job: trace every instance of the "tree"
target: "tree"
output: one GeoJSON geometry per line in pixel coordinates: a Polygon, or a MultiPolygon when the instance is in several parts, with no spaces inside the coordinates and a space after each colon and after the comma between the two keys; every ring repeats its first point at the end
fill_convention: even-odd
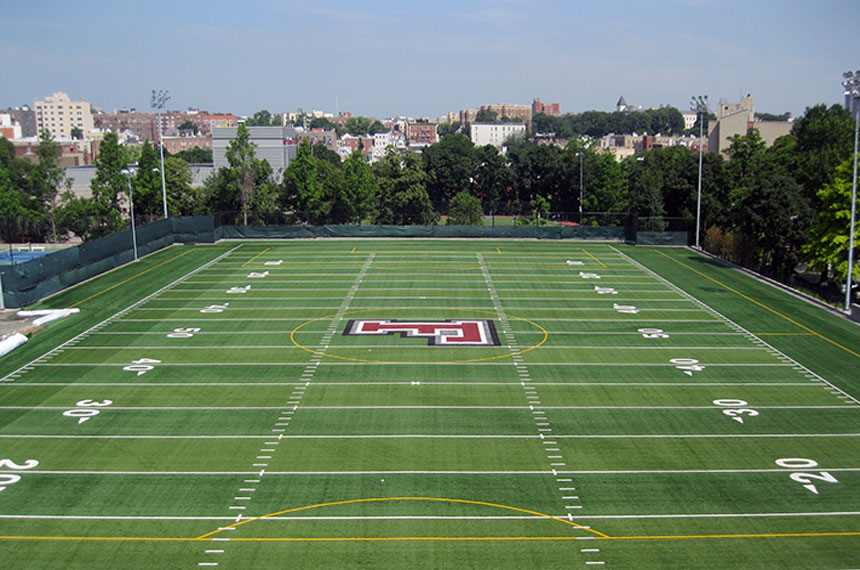
{"type": "Polygon", "coordinates": [[[29,213],[25,205],[25,196],[20,192],[14,188],[10,177],[8,171],[4,166],[0,165],[0,219],[4,220],[0,228],[0,236],[4,241],[9,242],[17,241],[19,230],[29,217],[29,213]]]}
{"type": "Polygon", "coordinates": [[[389,128],[388,130],[379,120],[374,120],[368,129],[368,134],[372,135],[375,134],[388,132],[389,128]]]}
{"type": "Polygon", "coordinates": [[[402,156],[392,153],[387,154],[375,167],[378,182],[377,193],[374,199],[373,224],[410,224],[429,225],[438,223],[439,215],[433,208],[425,187],[427,176],[423,169],[421,158],[413,152],[402,156]]]}
{"type": "Polygon", "coordinates": [[[73,127],[70,131],[70,135],[71,139],[76,140],[81,140],[84,138],[84,134],[81,128],[77,127],[73,127]]]}
{"type": "Polygon", "coordinates": [[[474,150],[475,161],[474,174],[474,188],[486,212],[492,214],[500,213],[504,204],[508,199],[507,194],[511,186],[511,175],[505,157],[499,153],[498,149],[492,145],[485,145],[474,150]]]}
{"type": "Polygon", "coordinates": [[[518,203],[529,203],[534,200],[536,196],[541,196],[551,203],[557,203],[562,194],[567,193],[568,185],[564,171],[565,167],[562,157],[562,149],[551,145],[537,145],[532,142],[523,140],[509,146],[507,154],[512,175],[512,183],[518,203]]]}
{"type": "Polygon", "coordinates": [[[286,207],[298,210],[306,221],[310,221],[311,210],[317,208],[322,199],[323,187],[317,176],[319,159],[314,156],[312,147],[309,139],[305,139],[298,146],[296,159],[291,160],[285,172],[281,188],[281,203],[286,207]]]}
{"type": "Polygon", "coordinates": [[[40,142],[36,152],[38,159],[31,172],[32,193],[35,201],[34,208],[38,210],[39,216],[47,222],[54,242],[58,242],[58,214],[59,204],[58,200],[61,187],[69,185],[64,170],[60,165],[61,150],[48,130],[43,130],[40,134],[40,142]]]}
{"type": "Polygon", "coordinates": [[[493,111],[486,109],[481,108],[478,112],[475,119],[475,122],[480,123],[494,123],[497,119],[497,113],[493,111]]]}
{"type": "Polygon", "coordinates": [[[338,153],[329,149],[322,143],[317,143],[313,145],[312,151],[314,156],[319,159],[327,161],[336,166],[340,166],[342,161],[338,153]]]}
{"type": "Polygon", "coordinates": [[[759,272],[783,280],[790,276],[801,258],[801,246],[805,243],[812,216],[812,212],[802,193],[802,188],[792,177],[783,175],[769,175],[757,179],[754,191],[745,196],[738,207],[744,212],[740,229],[754,247],[759,272]]]}
{"type": "Polygon", "coordinates": [[[344,129],[346,132],[355,136],[362,136],[370,133],[371,127],[374,123],[368,117],[361,116],[347,118],[344,124],[344,129]]]}
{"type": "Polygon", "coordinates": [[[198,128],[196,124],[189,120],[186,120],[178,126],[178,131],[191,131],[194,135],[198,135],[198,128]]]}
{"type": "Polygon", "coordinates": [[[445,136],[457,134],[460,129],[461,125],[460,121],[455,121],[450,123],[442,123],[437,126],[437,132],[440,139],[445,137],[445,136]]]}
{"type": "Polygon", "coordinates": [[[191,186],[192,176],[188,163],[175,156],[165,157],[165,183],[167,195],[168,209],[169,216],[184,216],[208,213],[202,208],[201,191],[191,186]]]}
{"type": "Polygon", "coordinates": [[[309,126],[310,129],[337,130],[337,126],[327,118],[321,117],[315,117],[310,121],[309,126]]]}
{"type": "Polygon", "coordinates": [[[655,156],[651,153],[647,153],[640,157],[630,157],[624,160],[623,166],[625,171],[628,187],[628,212],[640,218],[650,218],[643,223],[640,223],[640,229],[651,231],[661,231],[665,229],[664,223],[661,219],[664,213],[662,191],[662,173],[659,168],[655,156]]]}
{"type": "MultiPolygon", "coordinates": [[[[845,281],[848,268],[848,249],[850,237],[850,216],[853,170],[853,161],[849,158],[838,167],[832,181],[824,186],[818,193],[820,207],[815,225],[810,229],[808,242],[803,248],[804,257],[811,268],[821,272],[824,281],[829,275],[836,281],[845,281]]],[[[852,269],[852,275],[860,275],[860,260],[855,258],[855,265],[852,269]]],[[[860,224],[855,224],[855,245],[860,242],[860,224]]]]}
{"type": "Polygon", "coordinates": [[[449,225],[483,225],[483,209],[482,211],[480,200],[466,191],[461,191],[452,198],[449,205],[447,223],[449,225]]]}
{"type": "Polygon", "coordinates": [[[797,119],[792,126],[792,134],[796,137],[797,169],[795,177],[804,188],[805,195],[814,207],[818,207],[818,192],[833,181],[838,166],[853,155],[853,137],[854,123],[850,112],[838,105],[834,105],[829,108],[822,104],[806,109],[803,117],[797,119]]]}
{"type": "Polygon", "coordinates": [[[372,169],[365,160],[360,151],[354,151],[343,164],[344,180],[344,192],[352,205],[353,216],[350,221],[360,224],[369,212],[371,199],[377,192],[377,181],[372,169]]]}
{"type": "Polygon", "coordinates": [[[427,191],[436,210],[443,212],[447,211],[449,200],[456,194],[464,190],[468,191],[472,184],[476,162],[474,151],[475,147],[471,140],[461,135],[454,135],[445,137],[437,143],[425,148],[422,153],[424,169],[428,176],[427,191]]]}
{"type": "Polygon", "coordinates": [[[254,113],[253,118],[246,119],[245,126],[281,126],[280,116],[276,115],[273,116],[268,110],[264,109],[254,113]]]}
{"type": "Polygon", "coordinates": [[[174,157],[179,158],[190,164],[209,164],[213,163],[213,154],[211,148],[205,148],[193,147],[191,148],[180,151],[173,155],[174,157]]]}
{"type": "Polygon", "coordinates": [[[142,146],[137,169],[132,185],[133,196],[136,218],[142,217],[149,220],[155,219],[159,213],[163,212],[161,178],[159,157],[157,152],[147,139],[142,146]]]}
{"type": "Polygon", "coordinates": [[[252,194],[254,187],[254,169],[256,158],[255,151],[256,145],[251,142],[249,132],[244,124],[239,123],[236,136],[228,145],[226,151],[226,158],[229,164],[237,173],[240,206],[243,216],[243,225],[247,225],[248,210],[253,199],[252,194]]]}
{"type": "Polygon", "coordinates": [[[104,137],[99,148],[99,154],[96,160],[96,174],[91,184],[92,195],[94,199],[106,205],[113,210],[120,211],[120,199],[127,191],[127,181],[126,176],[122,171],[128,167],[127,156],[120,144],[117,134],[109,131],[104,137]]]}

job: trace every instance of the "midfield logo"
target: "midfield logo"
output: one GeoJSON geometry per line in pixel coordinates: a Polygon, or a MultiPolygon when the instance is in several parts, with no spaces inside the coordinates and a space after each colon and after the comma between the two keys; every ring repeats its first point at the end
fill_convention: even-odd
{"type": "Polygon", "coordinates": [[[428,337],[428,344],[434,346],[499,346],[500,344],[493,321],[488,319],[450,319],[442,321],[402,321],[394,319],[355,319],[348,321],[343,335],[387,335],[399,334],[402,338],[413,337],[428,337]]]}

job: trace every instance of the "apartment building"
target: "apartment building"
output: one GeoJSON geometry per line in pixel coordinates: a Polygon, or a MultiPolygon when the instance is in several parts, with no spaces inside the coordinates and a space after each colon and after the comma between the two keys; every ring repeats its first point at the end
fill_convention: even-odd
{"type": "Polygon", "coordinates": [[[42,100],[37,100],[34,105],[36,118],[37,132],[48,130],[56,139],[71,139],[72,129],[79,129],[85,134],[94,128],[92,109],[91,104],[81,99],[73,102],[66,93],[58,92],[42,100]]]}
{"type": "Polygon", "coordinates": [[[472,142],[477,146],[484,146],[489,144],[498,148],[503,146],[505,141],[511,136],[517,134],[524,133],[526,129],[525,125],[521,123],[472,123],[470,132],[472,142]]]}
{"type": "Polygon", "coordinates": [[[533,99],[532,108],[532,115],[539,113],[541,113],[552,116],[560,116],[559,103],[546,103],[542,102],[539,98],[533,99]]]}

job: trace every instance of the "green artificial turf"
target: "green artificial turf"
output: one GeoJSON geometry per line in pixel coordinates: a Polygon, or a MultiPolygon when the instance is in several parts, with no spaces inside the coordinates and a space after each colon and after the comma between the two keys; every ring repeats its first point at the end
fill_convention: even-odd
{"type": "Polygon", "coordinates": [[[860,463],[856,453],[860,429],[860,327],[686,249],[585,242],[513,240],[298,240],[229,242],[169,248],[42,301],[40,307],[79,307],[82,313],[51,324],[0,363],[0,553],[4,568],[185,568],[189,567],[330,568],[563,568],[596,565],[644,568],[841,568],[858,566],[860,463]],[[438,346],[421,337],[343,334],[351,319],[443,320],[489,319],[495,328],[500,346],[438,346]]]}

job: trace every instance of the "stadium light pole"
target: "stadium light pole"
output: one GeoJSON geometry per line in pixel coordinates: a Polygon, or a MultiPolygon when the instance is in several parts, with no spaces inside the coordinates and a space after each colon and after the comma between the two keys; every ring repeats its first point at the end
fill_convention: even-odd
{"type": "Polygon", "coordinates": [[[848,263],[845,303],[844,308],[846,312],[851,312],[852,275],[855,225],[858,171],[858,132],[860,132],[860,122],[857,111],[858,101],[860,97],[860,70],[853,72],[847,72],[842,75],[845,80],[842,84],[845,89],[845,95],[850,98],[851,111],[855,121],[855,132],[853,166],[852,191],[849,237],[848,263]]]}
{"type": "Polygon", "coordinates": [[[166,197],[166,188],[164,164],[163,136],[162,131],[162,123],[160,119],[160,112],[165,106],[166,102],[170,97],[168,91],[164,90],[156,91],[152,89],[151,107],[157,110],[157,117],[159,129],[159,144],[161,168],[162,195],[163,199],[163,215],[166,220],[168,216],[166,197]]]}
{"type": "Polygon", "coordinates": [[[130,167],[122,170],[121,173],[125,175],[127,179],[131,226],[134,261],[138,261],[138,254],[135,223],[134,216],[132,192],[131,182],[131,178],[135,171],[134,167],[130,167]]]}
{"type": "Polygon", "coordinates": [[[698,174],[697,197],[696,228],[695,239],[695,248],[700,249],[700,228],[701,206],[702,184],[703,152],[703,128],[705,116],[708,112],[708,95],[702,96],[694,96],[691,100],[691,110],[695,111],[699,119],[700,128],[699,143],[699,155],[698,174]]]}

